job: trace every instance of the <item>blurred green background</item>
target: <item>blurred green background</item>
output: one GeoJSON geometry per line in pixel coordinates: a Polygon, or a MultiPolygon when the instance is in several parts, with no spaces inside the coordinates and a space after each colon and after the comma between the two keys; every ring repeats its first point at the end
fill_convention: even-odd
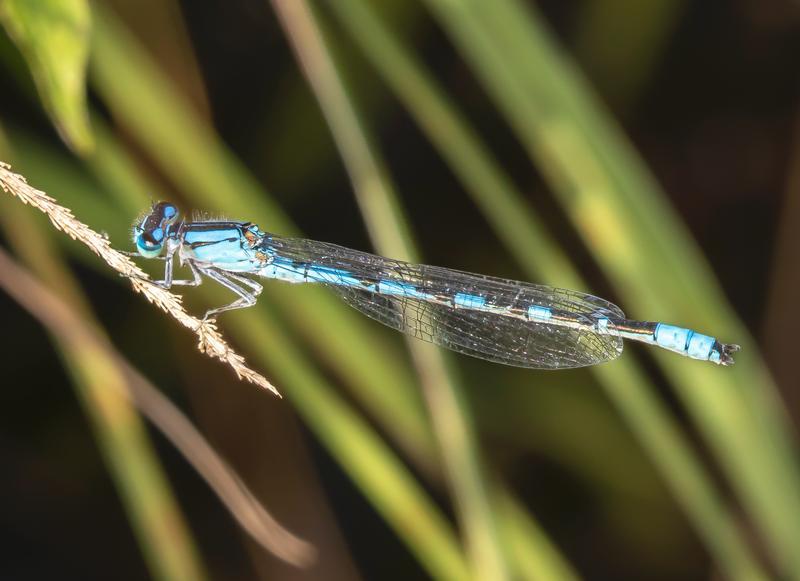
{"type": "MultiPolygon", "coordinates": [[[[797,114],[800,5],[790,0],[717,2],[603,0],[524,2],[520,0],[242,0],[231,2],[4,0],[0,4],[0,157],[121,249],[130,249],[130,224],[153,200],[170,199],[184,208],[250,221],[280,235],[300,235],[399,258],[588,291],[615,301],[632,317],[681,324],[744,346],[733,368],[721,368],[629,345],[620,360],[590,369],[542,372],[502,367],[413,343],[350,310],[321,290],[268,282],[256,308],[225,314],[218,323],[235,347],[285,395],[283,401],[235,379],[230,369],[197,353],[194,337],[147,303],[85,247],[54,231],[43,216],[7,196],[0,198],[1,244],[91,323],[101,325],[118,351],[184,410],[276,518],[319,548],[317,564],[303,571],[284,564],[251,541],[180,455],[111,393],[102,357],[55,339],[2,292],[2,360],[0,522],[3,578],[234,579],[800,579],[800,474],[797,450],[798,381],[795,366],[800,247],[800,135],[797,114]]],[[[228,298],[209,283],[182,293],[195,314],[228,298]]]]}

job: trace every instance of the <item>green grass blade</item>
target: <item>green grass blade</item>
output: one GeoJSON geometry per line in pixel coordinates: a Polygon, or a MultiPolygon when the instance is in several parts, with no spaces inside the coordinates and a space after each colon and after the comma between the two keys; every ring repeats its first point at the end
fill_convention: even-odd
{"type": "MultiPolygon", "coordinates": [[[[419,262],[419,253],[413,241],[396,191],[383,161],[363,123],[342,74],[342,67],[336,62],[331,46],[320,27],[320,22],[306,2],[291,0],[274,0],[274,4],[323,111],[349,172],[358,204],[378,253],[413,262],[419,262]]],[[[408,339],[441,451],[441,457],[455,499],[475,577],[481,579],[508,579],[509,573],[495,517],[488,497],[489,487],[481,458],[471,412],[466,403],[462,388],[441,351],[412,339],[408,339]]]]}
{"type": "Polygon", "coordinates": [[[467,563],[451,526],[396,456],[379,438],[363,419],[347,406],[319,376],[313,373],[308,362],[267,317],[261,316],[256,323],[238,324],[234,327],[235,336],[260,344],[270,345],[270,354],[262,351],[256,355],[262,363],[274,371],[274,377],[317,437],[330,451],[386,521],[397,533],[435,579],[471,579],[467,563]]]}
{"type": "Polygon", "coordinates": [[[565,560],[556,547],[539,526],[530,516],[524,506],[517,500],[507,493],[499,493],[496,502],[503,527],[502,531],[505,541],[517,564],[518,578],[532,581],[545,580],[577,581],[580,577],[571,565],[565,560]]]}
{"type": "Polygon", "coordinates": [[[735,369],[717,369],[660,353],[654,354],[696,420],[785,574],[800,577],[800,554],[794,549],[800,534],[800,482],[787,420],[754,343],[724,298],[702,256],[653,179],[613,123],[596,102],[571,63],[558,49],[535,13],[515,1],[499,0],[489,9],[481,2],[450,3],[430,0],[441,19],[553,187],[565,209],[619,293],[635,314],[655,318],[674,317],[743,344],[744,350],[735,369]]]}
{"type": "Polygon", "coordinates": [[[26,0],[4,0],[0,5],[0,20],[23,55],[29,67],[45,109],[67,144],[80,153],[88,153],[93,147],[93,140],[88,120],[86,97],[86,69],[89,49],[90,27],[90,10],[87,0],[41,0],[34,2],[26,0]]]}
{"type": "MultiPolygon", "coordinates": [[[[547,234],[542,222],[465,121],[450,103],[424,68],[394,37],[393,33],[372,11],[367,3],[359,0],[338,0],[328,3],[331,9],[396,93],[454,171],[504,243],[532,278],[541,276],[548,282],[570,288],[586,289],[586,285],[560,249],[547,234]]],[[[662,474],[696,526],[706,544],[732,578],[763,577],[739,531],[736,521],[727,509],[673,419],[652,392],[647,379],[631,358],[592,369],[660,469],[662,474]]]]}

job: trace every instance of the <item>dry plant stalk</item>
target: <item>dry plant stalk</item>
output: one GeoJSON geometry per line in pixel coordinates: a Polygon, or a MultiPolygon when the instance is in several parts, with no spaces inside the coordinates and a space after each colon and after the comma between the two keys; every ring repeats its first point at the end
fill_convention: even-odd
{"type": "Polygon", "coordinates": [[[11,171],[10,165],[0,161],[0,185],[3,190],[46,214],[55,228],[62,231],[72,238],[81,241],[103,259],[110,266],[129,280],[134,290],[141,293],[150,301],[169,314],[181,324],[195,332],[199,338],[198,347],[201,352],[225,362],[233,369],[239,379],[243,379],[266,389],[281,397],[276,388],[264,377],[247,366],[243,357],[234,351],[227,343],[212,322],[201,320],[192,316],[183,308],[180,296],[158,286],[149,281],[149,276],[125,255],[112,248],[108,240],[75,218],[70,210],[56,203],[55,199],[29,185],[24,177],[11,171]]]}
{"type": "Polygon", "coordinates": [[[237,474],[197,430],[186,416],[114,349],[102,334],[58,297],[41,284],[0,249],[0,286],[25,309],[42,323],[62,344],[91,346],[92,351],[98,351],[119,370],[125,381],[122,393],[182,454],[208,484],[244,530],[266,550],[283,560],[298,567],[310,567],[316,559],[316,548],[287,530],[264,507],[237,474]]]}

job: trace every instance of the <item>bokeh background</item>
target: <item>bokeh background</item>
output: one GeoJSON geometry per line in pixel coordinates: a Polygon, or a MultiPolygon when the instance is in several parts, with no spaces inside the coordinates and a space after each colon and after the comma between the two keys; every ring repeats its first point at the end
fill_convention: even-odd
{"type": "MultiPolygon", "coordinates": [[[[800,193],[797,55],[800,51],[800,4],[789,0],[706,2],[459,0],[239,0],[231,2],[6,0],[0,6],[0,157],[121,249],[130,249],[130,224],[154,199],[254,223],[281,235],[299,235],[401,258],[594,292],[621,305],[633,317],[678,323],[744,346],[734,367],[725,369],[630,345],[620,360],[590,369],[548,373],[508,368],[411,344],[317,290],[268,282],[256,308],[223,315],[219,326],[241,353],[282,391],[284,400],[236,379],[230,369],[198,353],[193,336],[144,300],[84,246],[53,230],[45,218],[6,195],[0,201],[2,246],[91,324],[102,327],[117,351],[183,410],[277,519],[320,550],[315,566],[300,570],[274,557],[249,538],[184,458],[116,392],[119,376],[105,356],[60,341],[2,292],[0,423],[0,573],[4,578],[157,579],[709,579],[800,578],[800,493],[796,435],[800,193]]],[[[200,313],[228,297],[210,284],[183,292],[188,309],[200,313]]]]}

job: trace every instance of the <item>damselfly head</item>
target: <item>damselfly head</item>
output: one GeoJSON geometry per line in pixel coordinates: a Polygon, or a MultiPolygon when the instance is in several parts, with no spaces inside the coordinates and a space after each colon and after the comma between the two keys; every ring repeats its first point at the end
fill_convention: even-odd
{"type": "Polygon", "coordinates": [[[169,235],[170,227],[176,222],[178,215],[177,207],[168,202],[160,202],[153,205],[152,209],[135,224],[133,230],[133,241],[139,254],[150,259],[156,257],[163,251],[164,242],[169,235]]]}

